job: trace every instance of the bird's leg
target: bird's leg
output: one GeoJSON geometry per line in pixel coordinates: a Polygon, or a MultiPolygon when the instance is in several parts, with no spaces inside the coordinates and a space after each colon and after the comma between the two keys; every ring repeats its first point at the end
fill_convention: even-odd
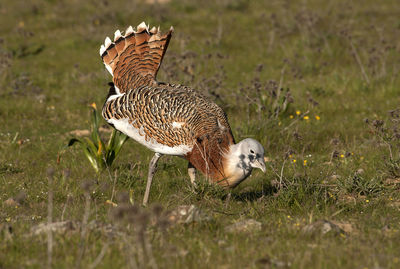
{"type": "Polygon", "coordinates": [[[146,206],[148,202],[151,184],[152,184],[152,180],[157,168],[157,163],[159,159],[162,155],[159,153],[155,153],[155,154],[151,160],[149,166],[148,176],[147,181],[146,189],[143,201],[143,205],[146,206]]]}
{"type": "Polygon", "coordinates": [[[193,186],[196,186],[195,178],[196,176],[196,168],[192,165],[193,164],[189,162],[188,165],[188,172],[190,179],[191,182],[193,186]]]}
{"type": "Polygon", "coordinates": [[[226,199],[225,200],[225,209],[227,209],[229,204],[230,204],[231,199],[232,195],[232,190],[230,189],[228,194],[227,195],[226,199]]]}

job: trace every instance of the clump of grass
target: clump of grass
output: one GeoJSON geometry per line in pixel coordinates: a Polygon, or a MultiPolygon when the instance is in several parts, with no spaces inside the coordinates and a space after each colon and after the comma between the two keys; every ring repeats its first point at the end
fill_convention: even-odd
{"type": "Polygon", "coordinates": [[[242,105],[240,101],[244,96],[246,99],[248,115],[253,114],[258,115],[258,120],[261,122],[267,119],[277,119],[289,111],[290,104],[294,102],[294,101],[289,88],[283,89],[283,80],[284,68],[282,68],[280,81],[270,80],[267,82],[261,81],[261,75],[264,68],[264,64],[258,64],[255,70],[255,74],[250,84],[246,86],[241,83],[239,85],[239,90],[236,94],[236,99],[239,101],[237,105],[242,105]]]}
{"type": "Polygon", "coordinates": [[[396,178],[400,176],[400,149],[399,151],[400,143],[400,109],[397,109],[389,111],[390,118],[386,123],[384,120],[376,119],[372,121],[366,119],[365,121],[370,129],[370,132],[378,139],[376,140],[388,150],[383,154],[384,162],[383,162],[387,176],[396,178]]]}
{"type": "Polygon", "coordinates": [[[84,139],[74,138],[70,139],[68,143],[68,147],[72,146],[77,143],[80,144],[83,152],[97,173],[100,173],[103,169],[111,166],[122,148],[123,144],[127,141],[128,137],[124,134],[114,129],[113,130],[108,140],[107,147],[105,142],[101,138],[99,133],[99,129],[100,117],[95,104],[90,105],[92,109],[91,126],[91,133],[90,137],[85,137],[84,139]]]}
{"type": "Polygon", "coordinates": [[[343,181],[341,180],[338,181],[338,186],[343,189],[347,191],[348,193],[367,196],[373,196],[383,192],[384,188],[382,178],[376,177],[372,178],[372,179],[364,177],[361,173],[355,172],[354,175],[351,175],[344,179],[343,181]]]}

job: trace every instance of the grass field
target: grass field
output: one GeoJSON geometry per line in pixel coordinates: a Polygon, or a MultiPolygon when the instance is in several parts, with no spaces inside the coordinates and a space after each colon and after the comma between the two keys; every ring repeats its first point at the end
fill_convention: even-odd
{"type": "MultiPolygon", "coordinates": [[[[0,1],[0,268],[197,268],[400,268],[400,112],[399,107],[400,71],[400,6],[396,0],[334,1],[254,1],[246,0],[194,1],[168,1],[157,5],[140,1],[54,1],[0,1]],[[108,91],[107,83],[112,80],[97,53],[106,35],[112,36],[115,30],[138,25],[142,20],[165,31],[173,24],[175,31],[158,77],[162,81],[188,85],[207,95],[226,110],[236,141],[251,136],[264,145],[268,162],[266,175],[258,171],[234,190],[229,202],[225,191],[201,181],[196,190],[190,186],[185,159],[167,156],[162,157],[151,191],[149,208],[141,208],[148,165],[153,153],[130,139],[112,166],[97,175],[79,147],[66,148],[69,139],[80,130],[90,129],[90,103],[101,107],[108,91]],[[182,224],[171,221],[171,215],[182,205],[192,205],[201,212],[196,221],[182,224]],[[44,229],[49,221],[67,225],[52,231],[44,229]],[[250,220],[253,225],[243,232],[233,226],[250,220]]],[[[101,135],[108,138],[107,128],[101,135]]]]}

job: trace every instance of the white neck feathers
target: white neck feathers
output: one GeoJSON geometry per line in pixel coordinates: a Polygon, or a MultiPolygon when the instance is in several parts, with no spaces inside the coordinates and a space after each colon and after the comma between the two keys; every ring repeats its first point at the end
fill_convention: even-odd
{"type": "Polygon", "coordinates": [[[227,176],[226,180],[229,184],[229,186],[234,187],[249,176],[253,168],[247,164],[246,160],[247,156],[246,156],[241,152],[239,143],[231,145],[229,151],[225,155],[225,175],[227,176]]]}

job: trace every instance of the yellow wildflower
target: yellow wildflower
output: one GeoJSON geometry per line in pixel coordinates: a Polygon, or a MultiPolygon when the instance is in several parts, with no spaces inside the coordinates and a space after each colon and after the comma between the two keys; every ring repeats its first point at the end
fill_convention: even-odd
{"type": "Polygon", "coordinates": [[[296,111],[296,115],[300,115],[302,113],[300,112],[302,111],[298,110],[296,111]]]}
{"type": "Polygon", "coordinates": [[[296,163],[296,159],[293,159],[293,163],[296,163]]]}
{"type": "Polygon", "coordinates": [[[303,119],[305,120],[309,120],[309,116],[304,116],[303,119]]]}
{"type": "Polygon", "coordinates": [[[320,116],[316,115],[315,118],[316,120],[320,120],[320,116]]]}
{"type": "Polygon", "coordinates": [[[307,160],[304,160],[303,163],[304,166],[308,165],[307,164],[307,160]]]}
{"type": "Polygon", "coordinates": [[[340,157],[343,158],[346,156],[343,154],[341,154],[340,157]]]}
{"type": "Polygon", "coordinates": [[[289,118],[292,119],[295,117],[292,115],[290,115],[289,118]]]}
{"type": "Polygon", "coordinates": [[[100,156],[102,152],[103,148],[102,150],[102,144],[100,139],[98,142],[98,150],[97,155],[100,156]]]}

